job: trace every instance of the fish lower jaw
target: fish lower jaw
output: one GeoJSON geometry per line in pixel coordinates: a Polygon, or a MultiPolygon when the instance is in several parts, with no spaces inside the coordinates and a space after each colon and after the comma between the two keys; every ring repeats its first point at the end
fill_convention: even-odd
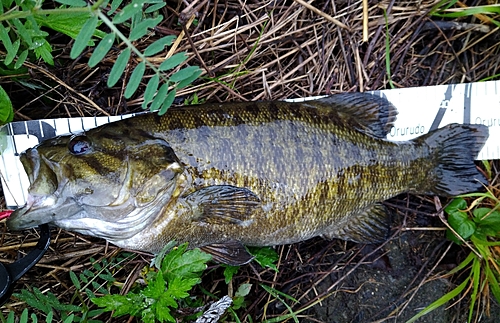
{"type": "Polygon", "coordinates": [[[57,202],[57,197],[53,195],[43,196],[38,196],[29,194],[27,200],[27,202],[25,206],[29,211],[33,208],[45,208],[54,206],[57,202]]]}

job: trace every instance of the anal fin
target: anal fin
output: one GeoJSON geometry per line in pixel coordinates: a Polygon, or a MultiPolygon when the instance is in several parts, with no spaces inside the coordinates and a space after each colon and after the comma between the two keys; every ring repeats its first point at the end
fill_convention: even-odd
{"type": "Polygon", "coordinates": [[[233,266],[240,266],[248,263],[254,258],[246,249],[244,245],[239,242],[235,240],[231,240],[223,243],[216,243],[200,247],[200,251],[201,250],[211,255],[213,260],[217,262],[222,263],[233,266]]]}
{"type": "Polygon", "coordinates": [[[332,225],[322,234],[323,237],[331,239],[336,238],[361,243],[365,243],[370,244],[383,242],[388,238],[390,227],[391,217],[386,207],[379,202],[368,207],[361,212],[347,219],[346,224],[342,226],[332,225]]]}

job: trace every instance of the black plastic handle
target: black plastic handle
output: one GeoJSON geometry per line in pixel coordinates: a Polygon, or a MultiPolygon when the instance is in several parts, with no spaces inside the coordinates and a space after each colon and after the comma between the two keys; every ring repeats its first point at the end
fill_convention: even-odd
{"type": "Polygon", "coordinates": [[[26,256],[11,264],[4,264],[0,263],[0,307],[7,302],[12,294],[15,282],[18,280],[40,260],[50,245],[50,232],[48,224],[43,224],[39,226],[40,232],[40,238],[35,248],[29,252],[26,256]]]}

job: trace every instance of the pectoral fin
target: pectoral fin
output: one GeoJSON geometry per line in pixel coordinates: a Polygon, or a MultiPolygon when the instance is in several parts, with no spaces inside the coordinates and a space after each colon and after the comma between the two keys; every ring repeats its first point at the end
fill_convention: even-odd
{"type": "Polygon", "coordinates": [[[211,224],[217,224],[221,225],[228,224],[235,224],[243,226],[249,225],[253,220],[253,216],[260,206],[261,202],[257,195],[248,189],[227,185],[218,185],[203,188],[187,196],[184,200],[192,207],[193,220],[202,221],[211,224]]]}
{"type": "Polygon", "coordinates": [[[342,226],[334,225],[328,228],[322,236],[326,238],[337,238],[351,241],[359,243],[379,243],[385,241],[388,237],[390,226],[390,216],[388,210],[384,205],[377,203],[367,208],[363,211],[354,216],[347,219],[346,224],[342,226]]]}
{"type": "Polygon", "coordinates": [[[238,266],[246,264],[250,262],[254,258],[239,241],[231,240],[223,243],[212,244],[200,247],[201,250],[211,255],[214,261],[225,264],[233,266],[238,266]]]}

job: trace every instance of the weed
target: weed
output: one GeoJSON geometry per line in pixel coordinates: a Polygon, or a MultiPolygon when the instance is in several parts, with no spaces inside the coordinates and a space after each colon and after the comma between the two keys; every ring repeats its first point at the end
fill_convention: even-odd
{"type": "Polygon", "coordinates": [[[481,308],[485,309],[487,315],[489,315],[490,301],[490,292],[499,304],[500,302],[500,288],[499,284],[500,276],[500,211],[500,202],[493,192],[493,188],[489,187],[485,193],[473,193],[463,195],[453,200],[444,210],[448,215],[449,228],[447,232],[447,238],[460,245],[466,244],[471,250],[467,258],[446,275],[449,276],[467,269],[468,273],[463,282],[442,297],[437,300],[406,322],[410,323],[446,303],[462,293],[470,295],[468,322],[472,322],[475,310],[477,315],[481,312],[481,308]],[[468,205],[465,198],[476,198],[468,205]]]}
{"type": "MultiPolygon", "coordinates": [[[[122,7],[122,0],[111,0],[110,11],[104,11],[108,4],[109,0],[99,0],[92,4],[79,0],[55,0],[62,6],[52,9],[43,9],[44,1],[6,0],[0,7],[0,40],[7,53],[0,61],[8,70],[19,70],[27,59],[41,59],[50,66],[54,64],[51,45],[48,39],[49,34],[40,28],[45,27],[65,34],[75,39],[69,56],[74,59],[81,55],[87,46],[96,47],[88,61],[89,67],[93,67],[103,60],[118,39],[126,46],[118,56],[109,74],[107,85],[111,88],[122,78],[122,74],[131,61],[138,61],[127,81],[124,94],[125,98],[129,98],[135,93],[147,70],[152,71],[144,96],[142,107],[164,114],[173,102],[177,90],[187,86],[201,74],[201,70],[196,66],[189,66],[177,70],[177,67],[184,63],[188,56],[184,53],[177,53],[166,59],[158,66],[149,61],[150,57],[161,52],[174,41],[175,36],[165,36],[152,43],[142,52],[135,47],[132,42],[144,37],[162,21],[163,17],[158,11],[167,4],[160,0],[134,0],[122,7]],[[105,33],[98,28],[104,24],[111,32],[105,33]],[[118,27],[122,26],[129,33],[127,38],[118,27]],[[101,39],[96,46],[95,39],[101,39]],[[166,76],[167,70],[172,75],[166,76]]],[[[0,117],[7,112],[0,111],[0,117]]]]}
{"type": "MultiPolygon", "coordinates": [[[[108,261],[104,258],[98,261],[91,258],[92,270],[87,269],[78,275],[74,272],[70,272],[70,277],[72,282],[76,289],[69,304],[63,302],[55,295],[49,291],[42,291],[36,287],[30,290],[24,289],[19,293],[12,294],[14,297],[24,302],[32,308],[42,312],[45,316],[45,322],[49,323],[53,321],[55,317],[59,317],[61,322],[68,323],[75,322],[102,323],[102,320],[94,319],[105,311],[101,309],[91,309],[92,304],[89,299],[94,298],[96,293],[106,294],[110,294],[110,288],[116,284],[116,280],[113,276],[112,271],[117,271],[122,267],[123,263],[134,258],[135,254],[122,252],[108,261]]],[[[32,322],[37,322],[37,315],[34,313],[29,314],[27,307],[21,314],[19,322],[23,322],[23,317],[31,317],[32,322]]],[[[0,312],[0,321],[3,323],[13,323],[10,318],[14,316],[14,312],[10,312],[6,320],[0,312]]]]}
{"type": "Polygon", "coordinates": [[[484,23],[489,23],[493,24],[498,27],[500,27],[500,23],[496,20],[489,17],[488,15],[500,14],[500,6],[496,4],[481,6],[475,6],[469,7],[462,3],[457,0],[440,0],[431,10],[429,15],[446,18],[458,18],[465,17],[473,15],[484,23]],[[459,8],[454,8],[455,4],[459,6],[459,8]]]}

